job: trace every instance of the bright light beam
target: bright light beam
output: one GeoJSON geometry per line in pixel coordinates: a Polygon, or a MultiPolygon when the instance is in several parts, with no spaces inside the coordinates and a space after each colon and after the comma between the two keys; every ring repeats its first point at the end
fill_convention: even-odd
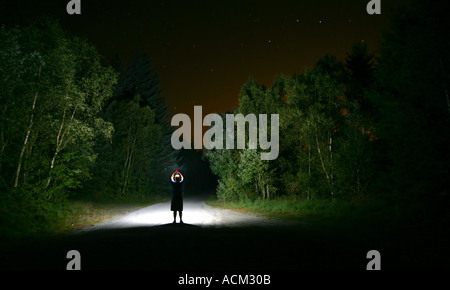
{"type": "MultiPolygon", "coordinates": [[[[183,223],[200,226],[230,226],[263,225],[272,225],[276,223],[280,223],[280,220],[239,213],[228,210],[219,209],[211,207],[205,204],[204,199],[197,197],[184,198],[183,223]]],[[[170,202],[160,203],[146,207],[123,216],[112,219],[96,225],[89,229],[122,228],[150,226],[155,226],[173,223],[173,213],[170,209],[170,202]]],[[[177,215],[177,224],[180,218],[177,215]]]]}

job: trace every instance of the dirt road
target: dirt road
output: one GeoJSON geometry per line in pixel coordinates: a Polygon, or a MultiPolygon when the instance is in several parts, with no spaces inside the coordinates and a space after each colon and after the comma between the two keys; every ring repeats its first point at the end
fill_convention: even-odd
{"type": "MultiPolygon", "coordinates": [[[[184,198],[183,222],[189,225],[204,227],[236,227],[259,226],[270,226],[283,225],[287,222],[277,219],[273,219],[247,214],[239,213],[234,211],[214,208],[204,203],[208,195],[201,195],[184,198]]],[[[136,227],[144,227],[166,225],[173,222],[173,216],[170,210],[170,201],[168,202],[155,204],[122,216],[117,217],[83,230],[83,232],[104,229],[120,229],[136,227]]],[[[180,218],[177,215],[177,224],[180,218]]]]}
{"type": "Polygon", "coordinates": [[[81,269],[141,269],[186,271],[199,270],[209,271],[214,270],[253,270],[260,271],[277,270],[335,270],[342,269],[365,270],[369,261],[366,256],[368,251],[375,249],[381,253],[382,269],[398,269],[432,267],[438,267],[447,262],[448,249],[446,240],[405,228],[397,229],[393,228],[387,229],[386,225],[347,224],[343,222],[327,224],[296,222],[289,222],[213,208],[205,204],[205,196],[185,198],[183,217],[184,224],[172,224],[173,218],[169,202],[152,205],[72,234],[44,239],[23,241],[13,247],[0,250],[0,269],[56,269],[65,270],[68,262],[66,255],[70,250],[77,250],[81,256],[81,269]]]}

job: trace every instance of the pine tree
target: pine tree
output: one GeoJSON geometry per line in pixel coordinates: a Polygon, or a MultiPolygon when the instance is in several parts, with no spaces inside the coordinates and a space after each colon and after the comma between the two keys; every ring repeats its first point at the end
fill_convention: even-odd
{"type": "Polygon", "coordinates": [[[450,25],[445,20],[449,6],[448,2],[442,1],[434,5],[421,1],[415,1],[415,4],[405,9],[395,18],[390,31],[386,33],[376,74],[378,87],[371,95],[371,101],[379,107],[377,115],[380,141],[384,150],[378,152],[379,159],[383,161],[385,165],[378,177],[380,188],[389,190],[402,203],[409,201],[417,201],[423,203],[427,201],[440,201],[445,198],[449,199],[449,167],[450,113],[446,91],[449,86],[450,50],[450,39],[442,36],[449,34],[450,25]]]}
{"type": "Polygon", "coordinates": [[[152,174],[151,180],[162,187],[165,183],[172,170],[176,168],[179,161],[178,152],[172,148],[171,143],[172,128],[169,122],[170,117],[167,106],[165,96],[161,90],[157,74],[153,71],[149,55],[138,51],[132,57],[129,63],[123,67],[118,83],[116,92],[114,98],[110,101],[109,109],[107,113],[109,119],[113,119],[113,112],[117,110],[116,106],[121,106],[134,100],[138,95],[140,100],[139,105],[144,108],[149,107],[154,114],[155,125],[158,126],[158,145],[152,148],[152,161],[148,169],[152,174]]]}

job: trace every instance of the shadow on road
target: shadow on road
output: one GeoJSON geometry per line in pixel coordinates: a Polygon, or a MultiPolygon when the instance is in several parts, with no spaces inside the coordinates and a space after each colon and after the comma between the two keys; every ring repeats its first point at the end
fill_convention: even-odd
{"type": "Polygon", "coordinates": [[[8,248],[0,248],[0,269],[57,269],[64,270],[69,261],[66,257],[67,251],[76,250],[80,252],[82,269],[142,269],[165,270],[278,270],[335,270],[340,269],[365,270],[368,260],[365,256],[369,250],[375,249],[381,253],[383,269],[422,268],[426,265],[438,268],[448,262],[444,259],[448,254],[448,245],[444,239],[432,239],[415,231],[385,230],[385,225],[379,225],[375,228],[371,228],[367,225],[351,226],[328,226],[296,223],[257,225],[245,223],[240,226],[212,225],[189,223],[163,223],[155,225],[142,225],[118,228],[105,228],[57,237],[24,241],[8,248]]]}
{"type": "Polygon", "coordinates": [[[165,224],[154,226],[155,227],[173,228],[177,228],[194,227],[199,227],[197,226],[192,224],[186,223],[168,223],[166,224],[165,224]]]}
{"type": "Polygon", "coordinates": [[[178,223],[154,226],[113,229],[104,229],[28,243],[7,252],[1,259],[1,268],[14,269],[59,269],[64,270],[68,262],[66,255],[69,250],[76,250],[80,252],[82,269],[144,269],[167,270],[217,270],[262,269],[266,270],[295,269],[365,269],[367,251],[374,248],[386,253],[392,250],[374,241],[366,240],[353,240],[346,237],[346,233],[329,233],[291,226],[282,227],[209,227],[178,223]]]}

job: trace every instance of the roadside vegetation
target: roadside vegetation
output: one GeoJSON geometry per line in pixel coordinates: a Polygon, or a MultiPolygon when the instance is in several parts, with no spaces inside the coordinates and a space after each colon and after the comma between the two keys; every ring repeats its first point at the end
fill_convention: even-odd
{"type": "Polygon", "coordinates": [[[362,200],[320,199],[314,200],[278,198],[270,200],[252,200],[248,199],[236,201],[226,201],[218,200],[216,196],[212,196],[205,202],[209,205],[217,208],[233,210],[234,211],[285,220],[291,220],[299,221],[303,223],[326,224],[346,224],[350,226],[359,225],[377,224],[377,227],[422,226],[426,226],[435,221],[436,209],[432,204],[417,204],[406,207],[390,205],[389,202],[380,199],[372,200],[362,200]],[[423,206],[427,207],[429,211],[423,211],[423,206]]]}
{"type": "Polygon", "coordinates": [[[2,206],[2,210],[0,228],[0,238],[13,240],[22,239],[33,236],[35,237],[67,233],[97,224],[107,219],[128,213],[153,204],[167,201],[170,197],[156,195],[151,197],[142,199],[124,199],[120,200],[106,199],[66,199],[57,203],[53,202],[34,200],[20,199],[20,197],[9,197],[17,200],[1,203],[11,205],[7,208],[2,206]]]}
{"type": "Polygon", "coordinates": [[[448,218],[449,189],[450,107],[448,94],[450,58],[449,53],[450,42],[439,39],[447,28],[430,20],[442,17],[443,5],[432,6],[418,1],[394,17],[378,51],[371,52],[364,43],[356,43],[343,60],[331,55],[325,55],[312,67],[291,76],[279,75],[269,87],[252,79],[242,86],[239,96],[239,104],[231,113],[244,115],[279,114],[279,157],[274,160],[260,160],[262,149],[226,149],[225,142],[222,148],[204,151],[205,159],[209,161],[212,172],[218,176],[217,198],[220,205],[241,210],[245,209],[272,215],[299,216],[345,217],[360,220],[370,217],[409,223],[431,221],[440,222],[448,218]],[[427,11],[425,17],[418,11],[427,11]]]}
{"type": "Polygon", "coordinates": [[[167,176],[178,166],[177,153],[170,145],[171,128],[168,121],[169,116],[164,97],[159,88],[158,78],[152,70],[148,55],[136,52],[127,64],[111,66],[88,41],[71,35],[65,31],[56,20],[44,17],[32,21],[29,25],[10,27],[0,24],[0,158],[0,236],[12,237],[57,232],[100,221],[122,206],[138,206],[158,201],[158,195],[167,192],[167,176]]]}

